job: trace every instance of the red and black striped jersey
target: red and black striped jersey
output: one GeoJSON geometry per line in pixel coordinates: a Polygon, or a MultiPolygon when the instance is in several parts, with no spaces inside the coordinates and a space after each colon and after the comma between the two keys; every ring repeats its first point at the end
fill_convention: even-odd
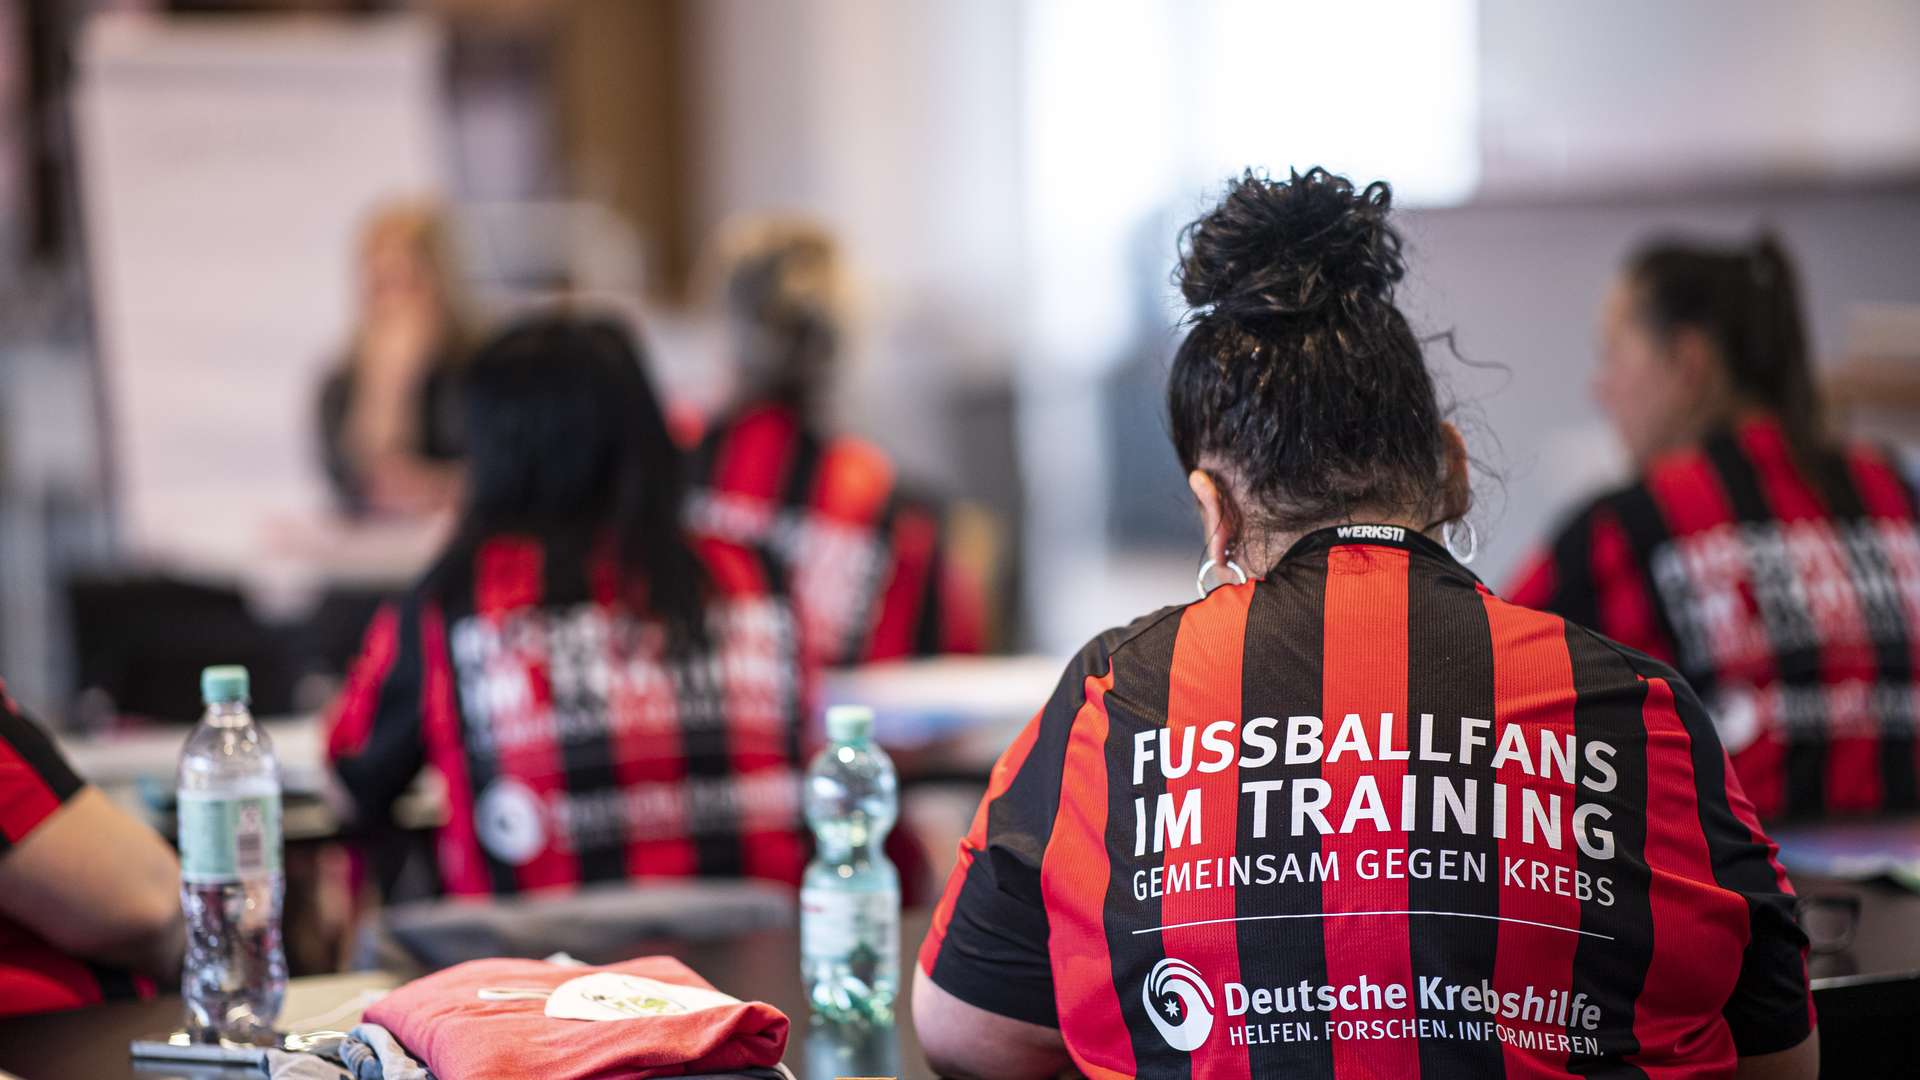
{"type": "Polygon", "coordinates": [[[744,410],[707,433],[694,455],[697,483],[688,501],[688,523],[694,533],[769,550],[779,570],[776,588],[792,600],[809,655],[822,664],[837,665],[981,650],[984,631],[984,599],[946,555],[942,515],[937,505],[899,490],[891,464],[877,448],[850,437],[824,438],[810,430],[793,408],[767,403],[744,410]]]}
{"type": "MultiPolygon", "coordinates": [[[[28,928],[0,915],[0,1016],[74,1008],[112,998],[151,996],[151,985],[120,970],[103,967],[65,954],[28,928]]],[[[46,734],[24,715],[0,686],[0,861],[84,786],[46,734]]]]}
{"type": "Polygon", "coordinates": [[[1600,498],[1580,512],[1522,574],[1508,596],[1516,603],[1553,610],[1678,667],[1704,698],[1744,786],[1765,821],[1920,809],[1920,744],[1915,741],[1916,695],[1920,693],[1920,537],[1914,493],[1888,455],[1862,446],[1797,451],[1771,419],[1748,419],[1692,448],[1661,458],[1633,485],[1600,498]]]}
{"type": "Polygon", "coordinates": [[[482,542],[411,596],[377,615],[331,719],[329,753],[338,776],[364,813],[383,814],[425,765],[436,768],[448,791],[449,819],[436,838],[441,885],[450,894],[506,894],[617,879],[689,876],[749,876],[796,884],[804,862],[798,775],[805,678],[789,608],[765,589],[764,558],[718,541],[695,545],[712,584],[705,644],[670,643],[665,625],[628,605],[632,590],[599,544],[501,534],[482,542]]]}
{"type": "Polygon", "coordinates": [[[1266,577],[1148,617],[1090,643],[997,766],[919,956],[922,970],[946,991],[984,1010],[1060,1029],[1077,1065],[1091,1077],[1388,1077],[1727,1076],[1737,1056],[1796,1046],[1814,1022],[1792,893],[1692,691],[1671,669],[1573,624],[1499,600],[1430,540],[1396,526],[1348,525],[1304,537],[1266,577]]]}

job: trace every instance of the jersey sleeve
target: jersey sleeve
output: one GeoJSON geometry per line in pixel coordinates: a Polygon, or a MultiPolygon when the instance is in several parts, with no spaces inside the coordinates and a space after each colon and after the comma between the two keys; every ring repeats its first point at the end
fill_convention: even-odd
{"type": "Polygon", "coordinates": [[[976,654],[984,650],[985,614],[984,588],[958,555],[951,513],[931,502],[904,511],[901,517],[920,520],[933,539],[925,552],[925,570],[915,575],[920,581],[911,653],[916,656],[976,654]]]}
{"type": "Polygon", "coordinates": [[[1006,1017],[1048,1027],[1059,1026],[1048,947],[1049,926],[1040,886],[1040,868],[1058,807],[1068,735],[1086,699],[1086,680],[1105,672],[1112,642],[1105,637],[1084,649],[1069,666],[1047,704],[1030,721],[994,766],[986,793],[959,848],[958,857],[919,955],[920,968],[937,986],[968,1004],[1006,1017]]]}
{"type": "Polygon", "coordinates": [[[25,715],[0,687],[0,855],[22,840],[84,786],[47,734],[25,715]]]}
{"type": "Polygon", "coordinates": [[[989,582],[996,562],[993,527],[986,511],[956,503],[947,513],[942,529],[942,540],[929,586],[931,594],[921,633],[923,651],[932,654],[977,654],[987,650],[989,637],[989,582]]]}
{"type": "Polygon", "coordinates": [[[425,756],[422,722],[423,646],[417,601],[382,607],[368,627],[360,653],[334,706],[329,722],[327,752],[334,771],[363,817],[382,817],[422,768],[425,756]]]}
{"type": "Polygon", "coordinates": [[[1722,1011],[1739,1055],[1745,1057],[1791,1049],[1809,1036],[1816,1024],[1807,965],[1808,939],[1796,917],[1797,899],[1779,858],[1777,845],[1765,834],[1695,691],[1683,679],[1668,670],[1662,673],[1673,689],[1674,705],[1691,739],[1701,823],[1717,884],[1742,896],[1748,911],[1749,941],[1741,957],[1737,982],[1722,1011]]]}
{"type": "Polygon", "coordinates": [[[909,657],[980,653],[984,648],[987,629],[986,588],[955,546],[963,539],[955,526],[955,509],[934,498],[912,492],[898,495],[878,523],[886,560],[870,618],[871,628],[855,660],[870,663],[909,657]]]}
{"type": "Polygon", "coordinates": [[[1602,499],[1580,510],[1554,536],[1548,546],[1529,557],[1501,595],[1514,604],[1554,613],[1636,650],[1672,662],[1675,654],[1656,607],[1652,586],[1612,500],[1602,499]]]}
{"type": "Polygon", "coordinates": [[[855,659],[866,664],[938,652],[929,646],[938,636],[941,551],[940,520],[917,502],[901,499],[889,508],[880,525],[886,567],[880,576],[864,650],[855,659]]]}
{"type": "Polygon", "coordinates": [[[1558,597],[1558,577],[1553,548],[1532,550],[1524,559],[1519,570],[1512,576],[1500,595],[1511,603],[1533,609],[1553,611],[1558,597]]]}

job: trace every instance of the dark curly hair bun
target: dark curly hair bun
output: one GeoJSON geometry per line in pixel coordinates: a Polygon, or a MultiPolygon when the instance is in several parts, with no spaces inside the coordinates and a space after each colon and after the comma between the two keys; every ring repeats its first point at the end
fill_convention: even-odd
{"type": "Polygon", "coordinates": [[[1317,167],[1278,182],[1249,172],[1232,181],[1219,205],[1184,229],[1176,278],[1193,312],[1169,376],[1170,431],[1185,468],[1211,470],[1234,485],[1241,509],[1269,529],[1289,530],[1345,520],[1358,513],[1435,514],[1445,448],[1440,409],[1419,341],[1394,301],[1394,290],[1405,275],[1401,238],[1389,222],[1392,191],[1383,181],[1358,188],[1346,178],[1317,167]]]}
{"type": "Polygon", "coordinates": [[[1338,311],[1351,315],[1364,304],[1392,303],[1393,290],[1405,273],[1399,234],[1387,223],[1392,199],[1388,184],[1377,181],[1358,191],[1350,180],[1317,167],[1278,183],[1249,171],[1234,182],[1220,205],[1185,229],[1177,277],[1185,300],[1200,313],[1218,315],[1246,324],[1270,319],[1321,318],[1338,311]]]}

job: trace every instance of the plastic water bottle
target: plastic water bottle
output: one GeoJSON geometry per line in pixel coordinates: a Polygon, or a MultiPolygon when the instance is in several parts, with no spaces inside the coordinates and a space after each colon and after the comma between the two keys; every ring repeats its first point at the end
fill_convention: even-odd
{"type": "Polygon", "coordinates": [[[828,709],[826,721],[829,744],[813,759],[806,776],[804,799],[806,819],[816,839],[816,855],[806,868],[801,895],[802,972],[815,1016],[828,1021],[891,1024],[897,987],[900,897],[898,873],[881,848],[898,815],[897,783],[891,759],[872,742],[873,713],[865,707],[837,706],[828,709]]]}
{"type": "Polygon", "coordinates": [[[177,797],[183,904],[188,938],[182,984],[189,1026],[197,1039],[257,1042],[267,1037],[282,1006],[287,977],[281,934],[283,891],[280,773],[268,736],[255,723],[248,708],[248,673],[243,666],[217,666],[202,671],[205,715],[188,739],[178,769],[177,797]]]}

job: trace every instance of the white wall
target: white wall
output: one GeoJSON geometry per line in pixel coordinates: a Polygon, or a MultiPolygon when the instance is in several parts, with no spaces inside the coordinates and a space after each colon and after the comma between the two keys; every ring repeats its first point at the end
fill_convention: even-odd
{"type": "Polygon", "coordinates": [[[956,474],[938,398],[942,390],[1004,375],[1014,349],[1022,283],[1017,161],[1019,11],[1013,0],[949,3],[938,0],[821,0],[808,4],[718,0],[693,6],[695,126],[695,218],[701,237],[732,214],[794,209],[817,215],[841,233],[862,280],[869,320],[864,351],[850,374],[845,422],[889,447],[909,471],[949,482],[956,474]]]}
{"type": "Polygon", "coordinates": [[[313,391],[345,342],[353,315],[353,243],[365,215],[383,200],[432,194],[439,188],[437,37],[430,24],[410,19],[339,22],[270,17],[209,21],[112,15],[90,22],[81,52],[78,100],[79,160],[95,311],[109,413],[115,495],[127,551],[136,558],[244,576],[260,569],[270,520],[317,512],[329,505],[319,462],[313,391]]]}
{"type": "Polygon", "coordinates": [[[1766,177],[1817,180],[1913,174],[1920,164],[1920,7],[1906,0],[1615,0],[1605,3],[1541,3],[1536,0],[1481,0],[1485,182],[1491,190],[1532,192],[1671,191],[1708,181],[1747,183],[1766,177]]]}

